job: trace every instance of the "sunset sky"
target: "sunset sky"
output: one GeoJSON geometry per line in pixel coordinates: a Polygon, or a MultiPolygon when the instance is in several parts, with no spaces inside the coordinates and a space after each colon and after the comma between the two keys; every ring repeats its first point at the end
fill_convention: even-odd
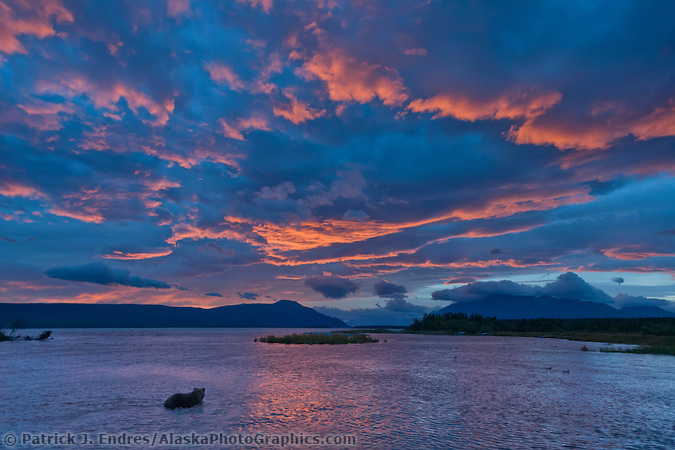
{"type": "Polygon", "coordinates": [[[432,298],[432,293],[478,281],[550,282],[571,271],[613,297],[620,293],[675,301],[675,2],[665,1],[527,1],[507,2],[278,0],[196,1],[188,0],[146,1],[0,0],[0,302],[102,302],[210,306],[291,299],[310,306],[415,313],[449,304],[432,298]]]}

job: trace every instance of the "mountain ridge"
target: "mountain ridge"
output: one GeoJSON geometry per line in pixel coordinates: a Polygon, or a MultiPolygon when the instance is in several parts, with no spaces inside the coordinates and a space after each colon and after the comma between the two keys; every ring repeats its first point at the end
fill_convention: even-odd
{"type": "Polygon", "coordinates": [[[24,328],[185,328],[219,327],[246,328],[251,327],[290,328],[350,328],[347,324],[339,319],[325,315],[291,300],[281,300],[271,304],[260,303],[256,304],[247,303],[217,307],[209,309],[193,307],[180,307],[160,305],[132,304],[30,303],[0,303],[0,326],[8,326],[10,321],[21,318],[24,328]]]}
{"type": "Polygon", "coordinates": [[[449,305],[436,311],[435,314],[454,313],[478,314],[489,317],[495,316],[499,319],[525,319],[548,318],[570,319],[593,318],[629,318],[652,317],[675,317],[675,314],[655,306],[635,306],[617,309],[606,304],[567,298],[562,299],[548,296],[522,296],[503,294],[492,294],[481,300],[469,302],[460,302],[449,305]]]}

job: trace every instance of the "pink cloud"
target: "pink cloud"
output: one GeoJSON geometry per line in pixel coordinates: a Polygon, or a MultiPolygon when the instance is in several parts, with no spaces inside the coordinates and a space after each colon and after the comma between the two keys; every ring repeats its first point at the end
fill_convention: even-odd
{"type": "Polygon", "coordinates": [[[237,0],[238,3],[244,4],[248,4],[253,9],[257,8],[261,8],[265,13],[269,13],[273,7],[273,0],[237,0]]]}
{"type": "Polygon", "coordinates": [[[410,56],[424,56],[427,54],[427,50],[423,48],[417,47],[413,48],[410,48],[403,51],[404,54],[410,56]]]}
{"type": "Polygon", "coordinates": [[[239,78],[235,72],[228,66],[222,64],[216,63],[211,63],[205,66],[212,79],[217,82],[226,82],[230,88],[236,91],[239,91],[245,88],[244,84],[239,78]]]}
{"type": "Polygon", "coordinates": [[[25,197],[34,199],[45,196],[42,193],[36,189],[16,182],[8,181],[0,181],[0,195],[8,197],[25,197]]]}
{"type": "Polygon", "coordinates": [[[190,7],[190,0],[168,0],[167,5],[167,10],[169,15],[173,17],[177,17],[189,11],[190,7]]]}
{"type": "Polygon", "coordinates": [[[267,119],[259,115],[255,115],[248,118],[240,118],[233,121],[225,121],[222,117],[219,121],[222,127],[224,135],[233,139],[244,140],[243,131],[250,130],[252,129],[270,131],[269,123],[267,119]]]}
{"type": "Polygon", "coordinates": [[[56,207],[54,208],[50,208],[48,212],[57,216],[66,217],[90,223],[100,223],[104,222],[105,218],[97,211],[93,209],[88,208],[85,210],[74,210],[63,208],[56,207]]]}
{"type": "Polygon", "coordinates": [[[76,111],[72,105],[64,104],[51,103],[39,100],[36,100],[30,103],[22,105],[17,105],[27,116],[22,119],[17,116],[13,117],[19,122],[23,123],[32,128],[43,131],[52,130],[58,130],[62,128],[62,116],[73,114],[76,111]]]}
{"type": "Polygon", "coordinates": [[[38,91],[43,92],[57,93],[66,96],[74,97],[80,95],[85,94],[89,97],[96,107],[114,111],[118,109],[117,104],[121,98],[125,99],[129,107],[133,112],[138,113],[144,109],[153,116],[155,120],[144,120],[145,123],[149,123],[154,126],[165,126],[174,110],[174,98],[167,98],[159,101],[152,98],[140,90],[119,82],[104,86],[100,86],[81,76],[65,76],[56,82],[50,81],[39,81],[38,86],[38,91]]]}
{"type": "Polygon", "coordinates": [[[73,16],[63,5],[60,0],[33,0],[12,2],[16,7],[13,9],[5,3],[0,3],[0,51],[8,54],[19,53],[28,53],[17,37],[21,35],[34,35],[41,39],[54,36],[56,33],[52,26],[52,19],[58,23],[73,23],[73,16]],[[14,13],[17,8],[28,18],[17,19],[14,13]]]}
{"type": "Polygon", "coordinates": [[[273,107],[273,111],[276,116],[279,116],[284,118],[295,124],[299,124],[325,115],[326,110],[320,110],[312,108],[306,103],[299,100],[291,93],[287,93],[286,97],[290,100],[290,104],[283,104],[273,107]]]}
{"type": "Polygon", "coordinates": [[[299,69],[299,73],[307,79],[320,79],[326,83],[330,99],[336,101],[366,103],[378,98],[387,106],[395,106],[400,105],[408,99],[403,81],[396,70],[379,65],[373,65],[356,59],[339,50],[334,50],[324,54],[316,54],[299,69]]]}
{"type": "Polygon", "coordinates": [[[542,114],[559,102],[561,98],[561,93],[554,91],[542,91],[535,89],[523,90],[519,89],[491,99],[479,99],[463,94],[443,94],[427,99],[419,99],[411,101],[407,108],[414,112],[424,113],[429,112],[436,113],[431,119],[436,119],[451,116],[460,120],[471,121],[491,119],[506,119],[533,118],[542,114]]]}
{"type": "Polygon", "coordinates": [[[657,108],[650,114],[636,121],[630,129],[630,133],[635,136],[638,140],[646,140],[660,137],[675,136],[675,99],[671,98],[666,107],[657,108]]]}

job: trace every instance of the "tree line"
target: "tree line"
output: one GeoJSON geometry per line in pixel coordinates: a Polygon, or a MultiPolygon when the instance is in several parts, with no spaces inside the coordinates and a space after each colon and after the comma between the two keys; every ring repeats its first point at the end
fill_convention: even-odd
{"type": "Polygon", "coordinates": [[[662,336],[675,336],[675,318],[610,318],[566,319],[544,318],[536,319],[502,320],[492,317],[485,317],[478,314],[452,313],[444,314],[425,314],[421,319],[415,318],[410,326],[404,329],[409,332],[432,332],[478,334],[486,333],[509,332],[563,333],[568,332],[606,333],[636,334],[662,336]]]}

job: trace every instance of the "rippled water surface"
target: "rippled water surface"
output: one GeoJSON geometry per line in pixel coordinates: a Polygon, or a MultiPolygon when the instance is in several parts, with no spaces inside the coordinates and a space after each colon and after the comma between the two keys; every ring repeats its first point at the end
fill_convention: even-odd
{"type": "MultiPolygon", "coordinates": [[[[157,433],[237,434],[354,435],[359,439],[356,448],[675,448],[675,356],[616,354],[579,351],[583,343],[544,339],[452,336],[378,335],[379,344],[323,346],[292,346],[254,342],[254,338],[269,333],[279,334],[299,330],[171,330],[54,330],[52,341],[0,343],[0,397],[2,404],[0,435],[30,433],[71,433],[95,436],[102,433],[152,436],[157,433]],[[190,392],[194,386],[207,388],[204,403],[193,408],[171,411],[163,408],[164,399],[176,392],[190,392]]],[[[586,344],[596,349],[604,344],[586,344]]]]}

